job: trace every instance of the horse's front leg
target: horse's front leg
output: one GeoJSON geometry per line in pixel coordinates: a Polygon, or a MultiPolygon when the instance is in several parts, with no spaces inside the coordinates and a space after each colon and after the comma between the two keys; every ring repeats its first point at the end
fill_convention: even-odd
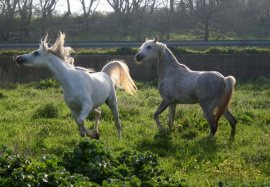
{"type": "Polygon", "coordinates": [[[169,103],[164,99],[163,99],[157,110],[154,115],[154,118],[156,122],[157,126],[157,127],[161,132],[164,128],[161,124],[159,119],[159,115],[171,104],[167,104],[169,103]]]}
{"type": "Polygon", "coordinates": [[[77,124],[78,125],[81,137],[85,137],[85,133],[84,128],[80,126],[77,120],[80,114],[80,113],[74,110],[71,110],[71,113],[77,124]]]}
{"type": "Polygon", "coordinates": [[[174,121],[176,109],[176,105],[178,104],[171,104],[169,107],[169,130],[172,130],[173,124],[174,126],[174,121]]]}

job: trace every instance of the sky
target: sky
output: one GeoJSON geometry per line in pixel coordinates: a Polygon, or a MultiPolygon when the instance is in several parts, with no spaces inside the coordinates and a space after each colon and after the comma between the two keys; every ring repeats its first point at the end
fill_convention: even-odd
{"type": "MultiPolygon", "coordinates": [[[[82,10],[82,6],[80,0],[70,0],[70,4],[71,12],[76,14],[76,13],[80,14],[83,13],[82,10]]],[[[95,10],[98,11],[105,12],[109,12],[113,11],[113,10],[108,3],[107,0],[98,0],[100,1],[97,9],[95,10]]],[[[59,0],[57,4],[56,9],[57,10],[63,13],[67,11],[67,5],[66,0],[59,0]]],[[[85,0],[86,4],[87,4],[91,1],[89,0],[85,0]]]]}

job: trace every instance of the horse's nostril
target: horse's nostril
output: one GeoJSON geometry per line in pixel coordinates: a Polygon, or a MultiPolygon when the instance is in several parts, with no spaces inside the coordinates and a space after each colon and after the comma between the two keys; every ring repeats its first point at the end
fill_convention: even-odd
{"type": "Polygon", "coordinates": [[[140,55],[138,54],[136,54],[135,57],[138,61],[140,57],[140,55]]]}

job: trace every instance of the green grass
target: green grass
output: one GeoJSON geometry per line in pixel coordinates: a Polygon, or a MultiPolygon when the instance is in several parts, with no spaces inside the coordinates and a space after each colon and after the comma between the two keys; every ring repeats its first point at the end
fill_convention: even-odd
{"type": "MultiPolygon", "coordinates": [[[[174,128],[172,132],[168,132],[168,110],[162,113],[160,119],[166,130],[163,134],[158,131],[153,116],[162,99],[157,90],[157,81],[149,82],[136,82],[139,89],[136,97],[132,97],[121,90],[117,89],[118,106],[123,129],[122,134],[123,140],[119,141],[110,110],[106,105],[102,105],[102,113],[99,128],[101,141],[114,153],[128,149],[144,152],[149,151],[158,155],[160,166],[174,178],[184,179],[189,186],[226,186],[250,185],[259,186],[270,180],[270,112],[270,79],[260,78],[254,79],[237,81],[232,103],[230,109],[238,121],[235,139],[230,140],[230,124],[222,117],[220,121],[220,128],[213,139],[207,139],[210,130],[199,105],[178,105],[174,128]]],[[[0,143],[12,149],[14,155],[24,155],[30,158],[39,158],[43,155],[52,154],[61,157],[65,151],[71,151],[81,140],[77,126],[70,113],[69,109],[64,102],[62,90],[60,86],[56,84],[54,80],[45,81],[22,84],[0,83],[0,143]]],[[[91,129],[94,124],[94,116],[90,114],[86,121],[86,125],[91,129]]]]}

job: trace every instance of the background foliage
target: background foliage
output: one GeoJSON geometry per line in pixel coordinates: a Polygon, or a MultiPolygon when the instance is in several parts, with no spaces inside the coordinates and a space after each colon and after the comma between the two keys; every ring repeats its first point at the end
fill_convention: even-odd
{"type": "Polygon", "coordinates": [[[270,25],[270,4],[269,0],[166,0],[112,0],[102,1],[108,6],[112,8],[110,12],[100,11],[102,4],[99,0],[80,0],[77,12],[72,12],[70,8],[75,5],[73,0],[70,5],[70,0],[56,0],[52,1],[48,0],[24,0],[20,1],[14,0],[9,1],[0,1],[0,25],[4,25],[0,30],[0,41],[31,41],[36,42],[47,33],[52,37],[56,37],[60,30],[66,33],[69,37],[69,41],[115,41],[119,40],[124,41],[143,41],[147,37],[155,37],[157,34],[161,40],[231,40],[236,39],[241,40],[264,39],[269,39],[270,25]],[[63,5],[66,5],[66,10],[59,12],[63,5]]]}

